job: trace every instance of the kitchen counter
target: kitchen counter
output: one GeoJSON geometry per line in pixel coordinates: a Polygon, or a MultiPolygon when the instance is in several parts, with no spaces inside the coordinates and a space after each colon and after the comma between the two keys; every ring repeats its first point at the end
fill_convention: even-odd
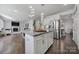
{"type": "Polygon", "coordinates": [[[33,32],[33,36],[37,36],[48,33],[52,32],[54,31],[50,31],[48,32],[33,32]]]}
{"type": "Polygon", "coordinates": [[[38,32],[27,30],[29,31],[26,31],[22,32],[28,35],[33,36],[35,36],[33,37],[37,36],[48,33],[53,32],[53,30],[48,32],[38,32]]]}
{"type": "Polygon", "coordinates": [[[48,31],[50,32],[33,32],[33,35],[32,33],[28,34],[25,34],[25,53],[28,54],[44,54],[53,43],[53,31],[48,31]],[[39,47],[40,47],[40,48],[39,49],[39,47]]]}

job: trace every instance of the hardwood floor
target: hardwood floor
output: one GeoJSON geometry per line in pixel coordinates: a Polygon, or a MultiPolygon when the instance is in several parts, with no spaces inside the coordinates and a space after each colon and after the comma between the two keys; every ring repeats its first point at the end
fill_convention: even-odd
{"type": "MultiPolygon", "coordinates": [[[[12,54],[24,54],[25,52],[24,48],[25,50],[25,43],[23,42],[25,42],[23,38],[22,39],[21,35],[10,35],[12,36],[3,37],[5,38],[0,38],[0,54],[4,53],[2,54],[6,53],[7,55],[7,53],[12,54]],[[11,50],[10,48],[11,46],[11,50]],[[5,43],[5,44],[4,45],[4,43],[5,43]],[[8,51],[8,49],[9,49],[9,50],[8,51]]],[[[73,40],[72,40],[70,35],[69,34],[65,34],[67,35],[63,38],[58,40],[56,39],[54,39],[54,43],[53,44],[48,50],[46,53],[47,54],[75,54],[79,53],[78,49],[77,51],[77,46],[73,40]]]]}
{"type": "Polygon", "coordinates": [[[25,52],[25,41],[20,34],[14,34],[16,35],[12,35],[1,37],[0,38],[0,54],[24,54],[25,52]]]}
{"type": "Polygon", "coordinates": [[[48,50],[46,53],[47,54],[75,54],[79,53],[77,49],[77,47],[75,43],[71,38],[70,34],[65,34],[67,35],[63,38],[58,40],[56,39],[54,39],[54,43],[53,44],[48,50]]]}
{"type": "Polygon", "coordinates": [[[14,54],[12,53],[19,54],[24,54],[25,52],[25,41],[22,37],[22,36],[18,34],[19,35],[15,35],[13,38],[13,42],[15,45],[14,49],[15,47],[14,52],[11,53],[14,54]]]}

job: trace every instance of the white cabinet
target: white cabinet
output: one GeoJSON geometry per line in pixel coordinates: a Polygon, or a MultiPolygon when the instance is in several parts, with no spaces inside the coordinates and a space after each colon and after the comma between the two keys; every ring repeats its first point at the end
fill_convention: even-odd
{"type": "Polygon", "coordinates": [[[53,42],[53,32],[49,32],[51,33],[45,34],[45,35],[47,39],[47,43],[48,49],[50,47],[53,42]]]}
{"type": "Polygon", "coordinates": [[[38,54],[44,54],[53,43],[53,33],[51,31],[50,33],[46,33],[38,36],[34,38],[35,40],[35,53],[38,54]]]}
{"type": "Polygon", "coordinates": [[[42,54],[43,52],[43,47],[44,49],[43,44],[43,40],[41,38],[37,38],[37,40],[35,40],[35,53],[38,54],[42,54]]]}
{"type": "Polygon", "coordinates": [[[47,43],[47,39],[44,39],[43,42],[43,53],[44,53],[48,50],[47,43]]]}
{"type": "Polygon", "coordinates": [[[48,39],[48,47],[50,47],[51,43],[51,38],[52,40],[51,35],[52,34],[47,34],[48,38],[47,41],[48,39]]]}
{"type": "Polygon", "coordinates": [[[43,53],[45,53],[46,52],[48,48],[47,43],[48,43],[47,38],[45,34],[43,34],[43,42],[42,40],[43,44],[42,42],[43,46],[43,53]]]}
{"type": "Polygon", "coordinates": [[[25,40],[25,48],[26,54],[44,54],[53,43],[53,33],[51,32],[47,33],[46,33],[36,36],[31,36],[26,34],[25,37],[26,35],[25,40]]]}
{"type": "Polygon", "coordinates": [[[34,38],[35,40],[35,53],[38,54],[42,54],[46,52],[47,50],[47,39],[44,34],[39,36],[38,36],[34,38]]]}
{"type": "Polygon", "coordinates": [[[30,54],[34,53],[34,41],[33,36],[26,34],[25,37],[25,52],[26,54],[30,54]]]}

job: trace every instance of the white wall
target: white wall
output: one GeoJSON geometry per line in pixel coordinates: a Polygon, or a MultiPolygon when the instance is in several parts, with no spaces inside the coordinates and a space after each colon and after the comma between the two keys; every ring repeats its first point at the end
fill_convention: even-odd
{"type": "Polygon", "coordinates": [[[1,18],[0,21],[0,31],[1,31],[3,27],[4,29],[4,22],[1,18]]]}
{"type": "Polygon", "coordinates": [[[45,18],[44,19],[43,25],[47,25],[52,24],[54,20],[56,20],[60,19],[59,15],[55,14],[57,15],[52,15],[48,16],[45,18]]]}
{"type": "Polygon", "coordinates": [[[4,23],[4,32],[7,33],[11,33],[12,29],[11,25],[11,21],[9,20],[5,20],[4,23]],[[11,30],[6,30],[6,29],[10,29],[11,30]]]}
{"type": "Polygon", "coordinates": [[[68,22],[64,24],[65,26],[64,25],[65,31],[66,33],[70,33],[72,28],[72,24],[71,24],[68,22]]]}
{"type": "Polygon", "coordinates": [[[73,16],[76,16],[72,18],[74,19],[73,22],[73,39],[76,43],[78,47],[79,50],[79,5],[77,5],[77,11],[75,15],[73,16]]]}
{"type": "Polygon", "coordinates": [[[25,21],[20,21],[20,28],[21,32],[24,32],[25,33],[33,31],[33,20],[23,20],[25,21]],[[25,24],[29,23],[27,24],[29,24],[28,29],[24,30],[24,28],[26,28],[25,24]]]}
{"type": "Polygon", "coordinates": [[[73,21],[72,16],[70,15],[66,15],[59,17],[59,15],[53,15],[46,17],[44,20],[43,24],[46,25],[52,24],[54,20],[58,20],[59,19],[63,20],[64,24],[64,28],[66,33],[70,33],[71,29],[72,29],[73,21]]]}
{"type": "Polygon", "coordinates": [[[64,28],[66,33],[70,33],[71,29],[72,29],[73,21],[72,17],[69,15],[65,16],[62,16],[61,19],[63,20],[64,24],[64,28]]]}

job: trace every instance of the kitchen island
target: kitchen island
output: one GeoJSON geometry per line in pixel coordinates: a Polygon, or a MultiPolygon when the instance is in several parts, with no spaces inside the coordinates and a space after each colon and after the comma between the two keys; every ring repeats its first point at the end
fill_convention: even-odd
{"type": "Polygon", "coordinates": [[[53,31],[48,31],[50,32],[33,32],[33,34],[32,35],[26,34],[25,35],[25,53],[28,54],[44,54],[53,43],[53,31]]]}

